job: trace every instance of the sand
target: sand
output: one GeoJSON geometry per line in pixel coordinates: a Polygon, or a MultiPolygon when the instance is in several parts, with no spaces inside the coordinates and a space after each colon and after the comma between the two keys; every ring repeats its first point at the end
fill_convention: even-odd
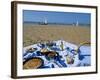
{"type": "Polygon", "coordinates": [[[68,42],[73,43],[79,45],[81,43],[86,42],[90,42],[91,37],[89,36],[91,36],[90,33],[90,27],[86,26],[76,26],[62,25],[24,25],[23,30],[23,45],[24,47],[27,46],[37,43],[41,41],[56,40],[62,39],[68,42]]]}

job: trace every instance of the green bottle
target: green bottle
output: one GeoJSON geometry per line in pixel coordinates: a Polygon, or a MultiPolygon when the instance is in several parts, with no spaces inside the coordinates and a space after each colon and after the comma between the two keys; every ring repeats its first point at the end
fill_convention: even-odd
{"type": "Polygon", "coordinates": [[[63,43],[61,40],[61,45],[60,45],[62,52],[64,50],[63,43]]]}

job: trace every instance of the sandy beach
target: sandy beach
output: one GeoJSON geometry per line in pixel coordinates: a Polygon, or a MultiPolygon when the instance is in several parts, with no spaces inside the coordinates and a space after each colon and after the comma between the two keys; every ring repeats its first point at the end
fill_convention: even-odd
{"type": "Polygon", "coordinates": [[[79,45],[81,43],[86,42],[90,42],[91,35],[90,34],[90,27],[86,26],[77,26],[63,25],[24,25],[23,28],[23,45],[24,47],[27,46],[34,44],[41,41],[56,40],[62,39],[68,42],[73,43],[79,45]]]}

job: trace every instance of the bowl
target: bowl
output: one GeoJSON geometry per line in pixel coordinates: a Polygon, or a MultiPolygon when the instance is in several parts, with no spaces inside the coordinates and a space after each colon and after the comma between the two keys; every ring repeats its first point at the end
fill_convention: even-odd
{"type": "Polygon", "coordinates": [[[38,57],[35,57],[31,58],[27,60],[24,62],[23,63],[23,69],[37,69],[42,67],[44,63],[43,59],[42,59],[38,57]]]}
{"type": "Polygon", "coordinates": [[[36,48],[32,48],[34,47],[27,49],[26,52],[29,53],[30,52],[31,53],[35,51],[36,50],[38,49],[36,48]]]}

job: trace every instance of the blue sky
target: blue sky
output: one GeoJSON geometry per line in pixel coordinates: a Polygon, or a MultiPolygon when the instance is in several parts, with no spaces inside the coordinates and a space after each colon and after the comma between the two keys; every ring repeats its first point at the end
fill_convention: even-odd
{"type": "Polygon", "coordinates": [[[78,20],[79,24],[90,24],[91,16],[91,14],[89,13],[81,13],[67,12],[59,12],[45,11],[39,11],[27,10],[23,10],[23,21],[26,22],[44,22],[45,17],[46,18],[48,22],[49,24],[49,22],[52,23],[60,23],[64,24],[62,23],[67,24],[72,24],[77,22],[78,20]]]}

